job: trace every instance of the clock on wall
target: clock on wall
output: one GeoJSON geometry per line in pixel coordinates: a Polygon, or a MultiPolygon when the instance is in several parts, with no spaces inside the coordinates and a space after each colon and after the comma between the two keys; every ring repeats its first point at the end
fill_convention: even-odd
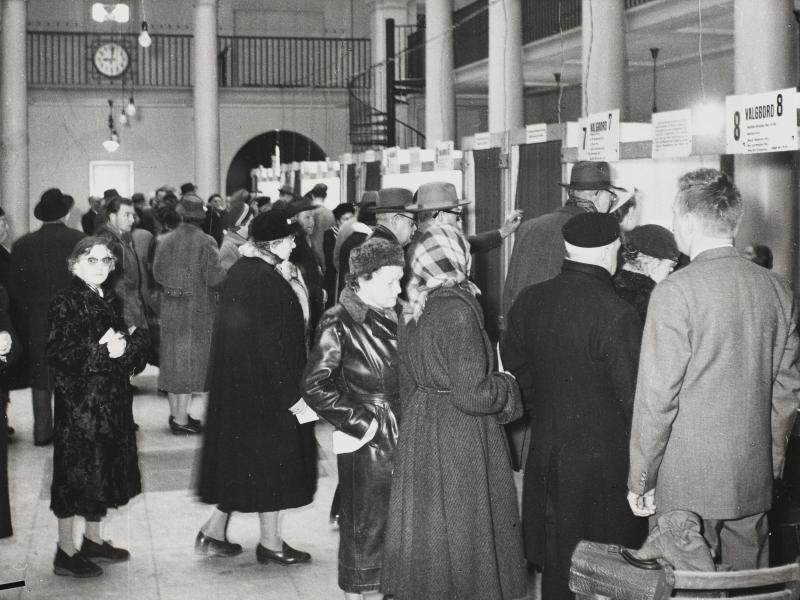
{"type": "Polygon", "coordinates": [[[98,46],[94,52],[93,61],[94,66],[101,75],[110,78],[116,78],[122,76],[126,72],[130,65],[130,57],[127,49],[119,43],[113,42],[105,42],[98,46]]]}

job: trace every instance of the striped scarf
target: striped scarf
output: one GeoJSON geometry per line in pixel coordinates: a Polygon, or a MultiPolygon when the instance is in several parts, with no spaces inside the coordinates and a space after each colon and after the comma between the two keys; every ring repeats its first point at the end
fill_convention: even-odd
{"type": "Polygon", "coordinates": [[[432,224],[422,230],[418,239],[409,251],[409,265],[411,276],[407,289],[408,303],[404,309],[404,316],[407,322],[412,319],[418,320],[424,309],[428,294],[431,290],[441,287],[461,286],[475,295],[480,293],[479,288],[468,279],[471,265],[470,246],[459,227],[447,224],[432,224]]]}

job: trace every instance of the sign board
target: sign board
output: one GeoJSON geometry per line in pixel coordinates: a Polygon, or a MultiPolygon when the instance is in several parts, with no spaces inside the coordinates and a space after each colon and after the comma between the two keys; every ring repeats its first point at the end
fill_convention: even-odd
{"type": "Polygon", "coordinates": [[[375,151],[373,150],[368,150],[364,152],[364,162],[375,162],[375,151]]]}
{"type": "Polygon", "coordinates": [[[620,154],[620,124],[619,120],[620,112],[619,108],[603,112],[590,114],[587,118],[580,119],[580,137],[578,145],[578,159],[594,161],[618,161],[620,154]]]}
{"type": "Polygon", "coordinates": [[[525,129],[526,133],[526,144],[542,143],[547,141],[547,123],[536,123],[527,125],[525,129]]]}
{"type": "Polygon", "coordinates": [[[386,172],[391,173],[399,173],[398,147],[392,147],[390,148],[386,148],[383,152],[383,161],[386,166],[386,172]]]}
{"type": "Polygon", "coordinates": [[[491,147],[491,141],[489,132],[483,132],[474,134],[474,139],[473,150],[480,150],[487,149],[491,147]]]}
{"type": "Polygon", "coordinates": [[[798,149],[797,109],[798,105],[796,88],[787,88],[763,93],[726,96],[726,153],[731,154],[748,154],[783,151],[793,151],[798,149]]]}
{"type": "Polygon", "coordinates": [[[652,117],[653,133],[652,158],[674,158],[690,156],[692,151],[692,114],[691,109],[669,111],[653,113],[652,117]]]}
{"type": "Polygon", "coordinates": [[[409,171],[414,172],[421,171],[422,166],[421,153],[421,148],[417,147],[409,148],[409,171]]]}
{"type": "Polygon", "coordinates": [[[454,149],[454,141],[447,141],[445,142],[440,142],[436,144],[436,162],[435,160],[436,169],[445,170],[452,170],[454,167],[453,153],[454,149]]]}

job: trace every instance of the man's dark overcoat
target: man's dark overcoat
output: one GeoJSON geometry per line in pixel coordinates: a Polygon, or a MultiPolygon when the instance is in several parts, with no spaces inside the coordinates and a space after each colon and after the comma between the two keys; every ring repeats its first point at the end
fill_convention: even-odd
{"type": "Polygon", "coordinates": [[[566,260],[558,277],[526,288],[511,307],[501,348],[504,367],[516,375],[531,419],[532,443],[526,464],[523,495],[523,527],[528,561],[544,566],[545,579],[558,578],[561,586],[549,594],[544,591],[549,582],[543,580],[543,597],[564,597],[571,555],[578,541],[584,539],[638,548],[646,533],[646,521],[633,516],[626,501],[629,435],[641,337],[642,324],[634,308],[615,294],[609,273],[601,267],[566,260]],[[557,532],[556,540],[546,535],[545,518],[548,500],[554,514],[557,532]]]}
{"type": "Polygon", "coordinates": [[[199,483],[199,495],[204,502],[221,505],[225,511],[268,512],[307,505],[313,500],[317,478],[317,455],[313,424],[300,424],[289,409],[301,398],[301,382],[306,360],[304,321],[301,306],[292,288],[272,265],[256,257],[242,257],[234,264],[224,285],[212,341],[208,384],[210,391],[206,428],[199,483]]]}
{"type": "Polygon", "coordinates": [[[63,222],[43,223],[41,228],[18,239],[12,247],[9,277],[9,291],[22,317],[16,325],[25,350],[29,365],[30,386],[39,389],[46,389],[52,386],[46,354],[48,327],[47,315],[50,303],[58,292],[69,287],[72,275],[68,270],[66,260],[77,242],[85,237],[84,233],[68,227],[63,222]]]}

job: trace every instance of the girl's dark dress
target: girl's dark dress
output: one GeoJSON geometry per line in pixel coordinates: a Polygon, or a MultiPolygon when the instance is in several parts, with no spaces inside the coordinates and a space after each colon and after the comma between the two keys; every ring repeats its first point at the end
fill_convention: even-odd
{"type": "Polygon", "coordinates": [[[47,354],[55,384],[53,480],[51,490],[51,509],[59,519],[77,515],[99,517],[105,515],[108,508],[124,505],[141,490],[129,378],[133,371],[144,367],[149,343],[147,330],[138,329],[129,336],[122,315],[121,304],[111,289],[105,289],[103,298],[75,276],[70,287],[57,295],[50,305],[47,354]],[[98,343],[109,328],[126,333],[127,346],[123,355],[115,359],[110,358],[106,346],[98,343]]]}

